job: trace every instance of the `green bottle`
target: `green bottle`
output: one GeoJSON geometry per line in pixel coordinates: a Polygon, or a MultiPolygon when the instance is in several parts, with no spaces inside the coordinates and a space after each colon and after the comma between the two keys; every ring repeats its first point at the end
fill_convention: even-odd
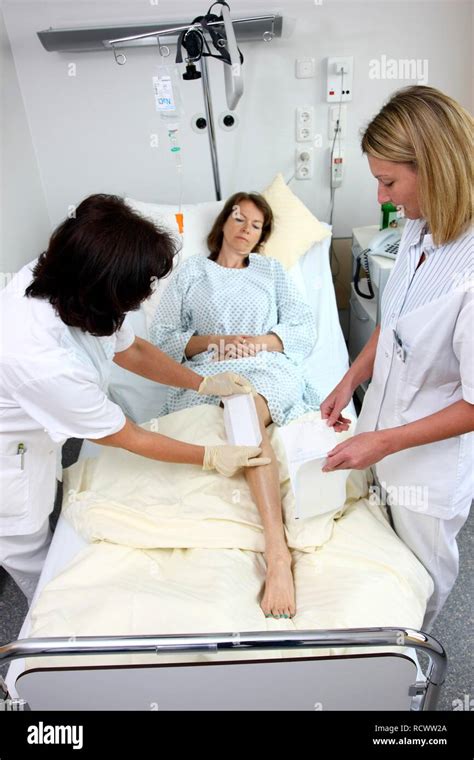
{"type": "Polygon", "coordinates": [[[381,210],[380,229],[382,230],[388,228],[389,226],[396,227],[398,226],[397,207],[390,202],[386,202],[381,205],[381,210]]]}

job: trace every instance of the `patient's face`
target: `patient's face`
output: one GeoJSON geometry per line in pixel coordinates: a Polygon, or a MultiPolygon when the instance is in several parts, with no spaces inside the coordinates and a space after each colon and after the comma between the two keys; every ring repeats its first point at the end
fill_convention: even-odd
{"type": "Polygon", "coordinates": [[[376,158],[368,154],[368,160],[371,171],[378,181],[378,203],[392,202],[396,206],[403,206],[405,217],[413,219],[422,217],[418,192],[418,171],[408,163],[397,163],[376,158]]]}
{"type": "Polygon", "coordinates": [[[245,257],[257,246],[261,237],[264,219],[264,215],[252,201],[242,200],[238,206],[235,206],[232,212],[227,219],[223,227],[223,234],[225,243],[235,252],[245,257]]]}

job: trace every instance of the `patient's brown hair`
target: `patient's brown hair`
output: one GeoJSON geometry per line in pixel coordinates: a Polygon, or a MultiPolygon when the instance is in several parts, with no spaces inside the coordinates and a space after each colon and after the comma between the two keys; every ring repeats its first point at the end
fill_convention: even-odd
{"type": "Polygon", "coordinates": [[[267,201],[258,193],[237,192],[228,199],[220,213],[217,217],[207,239],[207,244],[210,252],[209,259],[216,261],[221,250],[223,239],[223,228],[229,216],[233,213],[234,207],[239,205],[242,201],[251,201],[261,211],[264,217],[261,236],[253,252],[260,252],[262,244],[269,238],[273,228],[273,213],[267,201]]]}

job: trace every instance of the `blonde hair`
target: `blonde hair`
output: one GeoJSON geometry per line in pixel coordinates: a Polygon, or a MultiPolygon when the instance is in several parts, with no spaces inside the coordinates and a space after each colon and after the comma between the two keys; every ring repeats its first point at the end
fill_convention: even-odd
{"type": "Polygon", "coordinates": [[[425,86],[410,86],[396,92],[363,132],[361,143],[362,151],[378,159],[410,164],[418,171],[418,189],[421,212],[428,223],[435,245],[441,245],[454,240],[467,230],[472,221],[473,153],[473,120],[469,113],[453,99],[436,89],[425,86]]]}

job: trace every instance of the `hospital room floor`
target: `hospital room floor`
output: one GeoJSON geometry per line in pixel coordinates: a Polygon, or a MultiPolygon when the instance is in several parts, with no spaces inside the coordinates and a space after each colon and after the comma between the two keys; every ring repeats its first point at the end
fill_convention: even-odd
{"type": "MultiPolygon", "coordinates": [[[[471,510],[470,517],[461,532],[458,540],[460,555],[460,573],[453,591],[450,596],[432,631],[433,636],[439,640],[447,651],[449,666],[447,679],[441,694],[438,709],[450,711],[457,705],[469,704],[469,699],[474,698],[474,659],[472,655],[474,648],[472,597],[472,580],[474,573],[474,553],[472,549],[474,541],[474,514],[471,510]]],[[[22,593],[4,570],[0,568],[0,645],[16,639],[27,611],[26,601],[22,593]]],[[[68,440],[63,448],[63,468],[75,463],[79,454],[81,441],[68,440]]],[[[55,510],[53,514],[53,525],[57,522],[62,495],[60,488],[57,495],[55,510]]],[[[8,666],[0,667],[0,674],[5,676],[8,666]]]]}

